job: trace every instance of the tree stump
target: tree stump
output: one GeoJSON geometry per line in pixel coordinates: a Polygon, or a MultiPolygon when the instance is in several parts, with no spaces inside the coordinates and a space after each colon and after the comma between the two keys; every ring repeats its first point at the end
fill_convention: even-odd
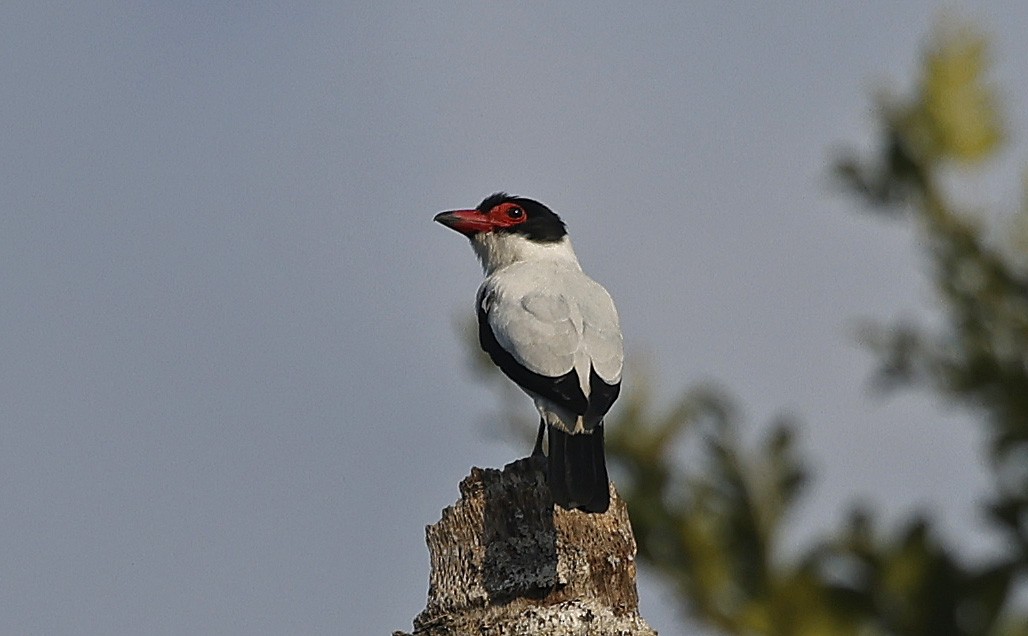
{"type": "Polygon", "coordinates": [[[639,615],[636,585],[635,544],[625,504],[611,485],[611,506],[604,515],[570,511],[555,506],[545,480],[545,457],[531,457],[508,464],[503,470],[475,468],[460,484],[461,500],[443,511],[441,521],[426,528],[431,565],[428,605],[414,620],[414,635],[395,632],[393,636],[502,636],[525,635],[569,636],[595,635],[614,636],[657,636],[639,615]]]}

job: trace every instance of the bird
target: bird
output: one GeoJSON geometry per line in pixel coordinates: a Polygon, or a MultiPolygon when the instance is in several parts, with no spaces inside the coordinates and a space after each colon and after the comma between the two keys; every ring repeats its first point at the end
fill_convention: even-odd
{"type": "Polygon", "coordinates": [[[547,434],[546,480],[555,502],[565,509],[601,514],[609,509],[609,486],[604,451],[604,418],[620,393],[623,367],[623,340],[618,313],[609,292],[583,272],[561,217],[545,205],[533,199],[498,192],[485,198],[476,208],[439,212],[433,220],[466,236],[481,263],[485,277],[475,297],[480,346],[503,373],[533,399],[540,421],[532,456],[543,455],[543,435],[547,434]]]}

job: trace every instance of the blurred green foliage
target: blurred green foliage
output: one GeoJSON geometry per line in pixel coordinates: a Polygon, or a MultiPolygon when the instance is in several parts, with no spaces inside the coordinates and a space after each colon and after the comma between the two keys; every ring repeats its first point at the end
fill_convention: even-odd
{"type": "Polygon", "coordinates": [[[868,512],[857,509],[833,531],[785,554],[782,544],[789,514],[808,479],[791,421],[772,422],[765,437],[754,446],[740,443],[738,417],[728,396],[707,388],[691,389],[667,409],[658,409],[645,381],[636,381],[609,419],[608,450],[620,491],[629,504],[641,560],[671,586],[689,620],[725,634],[813,635],[1028,635],[1028,607],[1015,599],[1028,574],[1028,284],[1025,204],[1016,220],[1023,234],[993,232],[998,214],[961,209],[950,192],[954,175],[985,168],[1005,139],[995,90],[985,80],[988,59],[986,40],[970,27],[947,24],[933,37],[924,54],[920,78],[912,96],[881,95],[877,111],[882,137],[878,151],[868,158],[850,154],[837,160],[834,173],[847,192],[872,210],[908,220],[921,233],[943,320],[941,329],[907,324],[869,327],[865,335],[881,361],[876,376],[884,387],[926,386],[941,400],[960,403],[979,416],[988,446],[995,496],[988,508],[990,523],[1010,549],[991,563],[975,561],[939,539],[931,521],[914,512],[901,528],[883,531],[868,512]],[[1014,237],[1008,244],[989,243],[995,235],[1014,237]]]}

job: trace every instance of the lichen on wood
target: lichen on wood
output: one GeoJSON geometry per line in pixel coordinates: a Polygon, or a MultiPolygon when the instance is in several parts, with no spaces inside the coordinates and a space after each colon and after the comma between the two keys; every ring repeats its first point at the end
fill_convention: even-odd
{"type": "Polygon", "coordinates": [[[531,457],[511,463],[501,470],[475,468],[460,484],[461,500],[444,510],[440,521],[425,528],[431,563],[428,605],[414,621],[413,635],[396,632],[394,636],[505,636],[534,634],[560,636],[595,634],[630,636],[657,636],[639,615],[636,587],[635,543],[625,505],[611,485],[611,507],[605,514],[594,514],[555,507],[545,480],[545,457],[531,457]]]}

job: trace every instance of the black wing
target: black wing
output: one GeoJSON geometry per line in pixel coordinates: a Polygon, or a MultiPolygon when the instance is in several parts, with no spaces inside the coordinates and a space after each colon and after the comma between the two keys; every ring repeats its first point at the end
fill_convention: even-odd
{"type": "Polygon", "coordinates": [[[602,419],[619,395],[621,385],[620,381],[613,385],[605,383],[590,365],[590,393],[584,419],[584,423],[587,429],[591,429],[594,425],[602,419]]]}
{"type": "MultiPolygon", "coordinates": [[[[479,340],[482,348],[503,373],[525,390],[538,395],[578,415],[586,414],[591,406],[580,386],[578,377],[574,368],[564,375],[557,377],[549,377],[533,372],[522,365],[499,344],[488,321],[488,316],[481,303],[478,303],[479,340]]],[[[603,410],[604,413],[613,401],[612,397],[603,410]]],[[[596,379],[603,384],[597,375],[596,379]]],[[[595,389],[591,383],[591,391],[595,389]]]]}

